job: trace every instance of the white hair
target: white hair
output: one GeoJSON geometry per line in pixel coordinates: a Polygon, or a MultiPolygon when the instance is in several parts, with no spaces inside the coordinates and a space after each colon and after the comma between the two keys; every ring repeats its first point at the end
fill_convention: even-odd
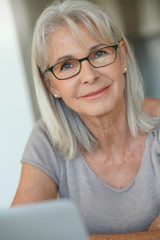
{"type": "Polygon", "coordinates": [[[153,129],[157,121],[145,114],[142,106],[144,99],[142,79],[133,54],[128,42],[124,35],[118,26],[114,24],[110,17],[100,9],[97,5],[85,0],[66,0],[62,2],[57,1],[46,8],[39,18],[36,25],[33,38],[32,53],[32,61],[33,75],[38,102],[42,117],[46,125],[52,139],[53,143],[57,148],[60,154],[67,159],[72,159],[78,155],[83,150],[91,151],[92,147],[97,144],[96,140],[83,123],[76,112],[69,108],[62,99],[57,99],[52,96],[43,84],[41,73],[44,73],[49,64],[48,55],[48,44],[50,37],[58,27],[65,26],[69,27],[73,33],[80,37],[77,25],[78,22],[82,23],[89,31],[95,39],[100,40],[101,35],[104,40],[115,43],[124,40],[127,50],[126,56],[127,58],[127,72],[125,75],[125,98],[127,109],[128,124],[132,135],[136,136],[138,132],[147,133],[152,129],[153,129]]]}

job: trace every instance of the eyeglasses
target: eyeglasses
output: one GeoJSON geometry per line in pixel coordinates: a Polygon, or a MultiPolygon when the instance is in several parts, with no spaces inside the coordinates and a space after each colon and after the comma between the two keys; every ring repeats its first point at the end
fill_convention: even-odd
{"type": "Polygon", "coordinates": [[[79,74],[81,70],[81,62],[85,60],[87,60],[94,68],[98,68],[106,66],[112,63],[116,60],[117,56],[117,52],[118,44],[117,44],[110,46],[106,46],[102,48],[95,50],[92,52],[86,57],[79,59],[67,59],[57,63],[54,65],[48,68],[45,72],[49,71],[59,80],[65,80],[73,77],[79,74]]]}

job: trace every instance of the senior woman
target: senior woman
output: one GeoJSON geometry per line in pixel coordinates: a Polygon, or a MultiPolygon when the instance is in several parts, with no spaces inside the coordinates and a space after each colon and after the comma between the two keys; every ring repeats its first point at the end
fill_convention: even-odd
{"type": "MultiPolygon", "coordinates": [[[[116,239],[124,233],[133,233],[125,236],[138,236],[136,232],[146,232],[143,239],[149,239],[150,233],[148,229],[152,230],[152,239],[156,239],[160,223],[158,217],[160,209],[160,123],[158,119],[160,112],[159,100],[149,99],[144,99],[141,77],[128,42],[122,32],[106,14],[95,5],[87,1],[67,0],[61,3],[57,2],[52,4],[42,13],[37,22],[34,32],[32,54],[33,74],[38,101],[43,119],[38,121],[30,137],[22,159],[22,171],[20,183],[14,200],[13,205],[57,198],[57,192],[61,198],[70,198],[79,206],[90,234],[117,234],[116,239]]],[[[114,239],[114,235],[112,237],[107,239],[114,239]]]]}

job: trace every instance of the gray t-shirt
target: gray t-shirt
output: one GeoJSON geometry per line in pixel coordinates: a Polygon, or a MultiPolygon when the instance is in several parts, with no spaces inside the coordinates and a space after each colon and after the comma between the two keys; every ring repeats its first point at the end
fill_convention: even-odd
{"type": "Polygon", "coordinates": [[[39,120],[33,130],[30,137],[23,155],[22,162],[27,162],[41,169],[55,181],[59,190],[59,194],[61,198],[70,198],[77,204],[81,211],[90,234],[113,234],[146,231],[150,225],[160,212],[160,130],[160,126],[157,126],[154,130],[150,132],[146,141],[146,146],[140,168],[137,175],[128,187],[119,190],[109,186],[99,179],[86,163],[85,159],[81,156],[69,161],[63,159],[57,152],[53,144],[46,128],[42,120],[39,120]]]}

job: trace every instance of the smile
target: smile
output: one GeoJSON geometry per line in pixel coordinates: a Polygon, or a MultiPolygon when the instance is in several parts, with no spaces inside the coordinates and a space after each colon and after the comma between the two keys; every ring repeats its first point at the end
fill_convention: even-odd
{"type": "Polygon", "coordinates": [[[102,88],[96,91],[91,92],[81,97],[89,100],[91,99],[95,99],[100,97],[104,95],[108,90],[110,86],[109,86],[102,88]]]}

